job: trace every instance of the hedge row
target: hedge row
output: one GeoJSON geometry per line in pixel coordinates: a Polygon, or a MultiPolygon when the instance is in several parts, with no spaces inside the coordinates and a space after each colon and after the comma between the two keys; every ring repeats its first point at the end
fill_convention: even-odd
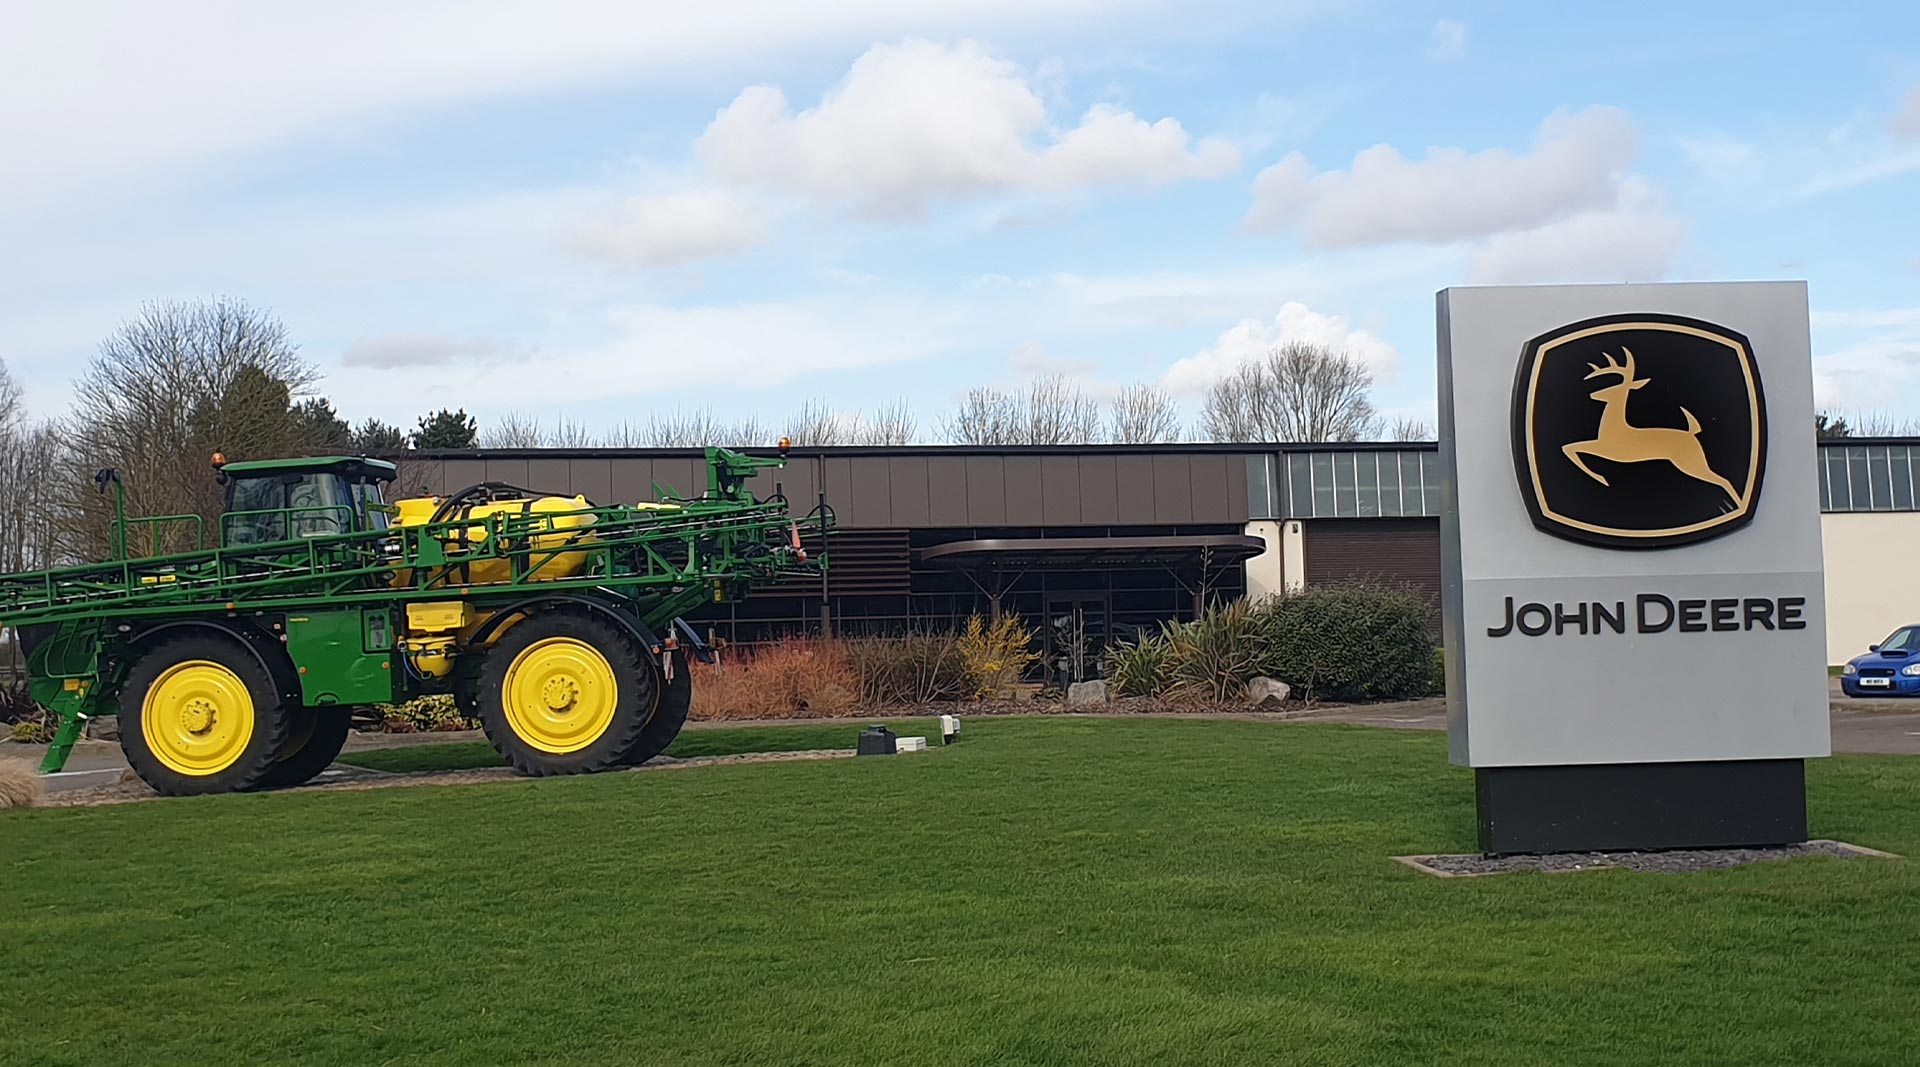
{"type": "Polygon", "coordinates": [[[1444,691],[1432,636],[1433,605],[1415,590],[1371,582],[1321,585],[1252,603],[1241,601],[1213,609],[1193,622],[1164,624],[1161,632],[1115,648],[1108,656],[1108,677],[1122,696],[1160,696],[1224,703],[1240,695],[1253,677],[1269,677],[1288,683],[1302,699],[1341,701],[1409,699],[1444,691]]]}

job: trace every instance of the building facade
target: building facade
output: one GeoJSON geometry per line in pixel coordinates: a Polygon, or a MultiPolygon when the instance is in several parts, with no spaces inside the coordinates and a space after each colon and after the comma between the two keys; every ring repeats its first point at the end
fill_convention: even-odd
{"type": "MultiPolygon", "coordinates": [[[[710,607],[700,621],[715,635],[739,642],[824,625],[842,633],[950,625],[972,614],[1018,613],[1041,627],[1050,662],[1224,600],[1362,576],[1404,582],[1440,598],[1438,455],[1432,443],[1253,446],[1198,445],[1023,447],[912,446],[794,449],[786,469],[761,475],[753,486],[762,497],[782,491],[800,514],[823,503],[836,514],[829,573],[823,584],[765,588],[743,603],[710,607]]],[[[1820,468],[1831,662],[1840,663],[1903,624],[1920,621],[1920,579],[1903,568],[1905,549],[1920,542],[1920,438],[1823,442],[1820,468]]],[[[702,456],[695,450],[588,449],[415,452],[399,456],[403,491],[444,494],[485,480],[605,502],[646,500],[705,489],[702,456]]]]}

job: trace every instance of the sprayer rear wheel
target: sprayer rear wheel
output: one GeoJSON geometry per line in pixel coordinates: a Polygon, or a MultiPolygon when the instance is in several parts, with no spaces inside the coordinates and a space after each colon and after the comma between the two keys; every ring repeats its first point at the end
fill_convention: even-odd
{"type": "Polygon", "coordinates": [[[637,743],[655,705],[658,686],[646,653],[628,631],[609,620],[582,612],[557,612],[533,616],[511,628],[487,653],[479,674],[477,703],[483,728],[498,751],[519,773],[535,776],[588,773],[614,766],[637,743]]]}
{"type": "Polygon", "coordinates": [[[672,681],[661,680],[658,666],[653,668],[657,682],[664,682],[660,689],[660,700],[633,747],[622,759],[623,764],[638,766],[663,753],[679,735],[688,717],[692,695],[692,677],[685,653],[675,652],[673,662],[674,668],[672,681]]]}
{"type": "Polygon", "coordinates": [[[326,769],[338,756],[350,731],[353,710],[349,705],[296,709],[294,723],[285,749],[259,785],[264,788],[286,788],[304,784],[326,769]]]}

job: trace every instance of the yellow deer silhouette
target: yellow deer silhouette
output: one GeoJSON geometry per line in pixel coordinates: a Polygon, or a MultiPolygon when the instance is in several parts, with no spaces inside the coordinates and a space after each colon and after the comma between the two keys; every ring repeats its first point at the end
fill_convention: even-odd
{"type": "Polygon", "coordinates": [[[1605,404],[1596,439],[1565,444],[1562,452],[1583,472],[1604,486],[1610,484],[1607,479],[1587,466],[1582,457],[1593,456],[1626,464],[1664,459],[1687,476],[1722,488],[1737,507],[1741,500],[1733,485],[1710,468],[1698,438],[1702,428],[1695,417],[1684,406],[1680,410],[1687,420],[1687,429],[1634,426],[1628,422],[1626,408],[1630,392],[1647,384],[1652,379],[1635,379],[1634,355],[1624,346],[1625,364],[1616,363],[1610,354],[1603,353],[1606,366],[1589,364],[1591,370],[1586,379],[1618,374],[1621,382],[1600,388],[1589,395],[1605,404]]]}

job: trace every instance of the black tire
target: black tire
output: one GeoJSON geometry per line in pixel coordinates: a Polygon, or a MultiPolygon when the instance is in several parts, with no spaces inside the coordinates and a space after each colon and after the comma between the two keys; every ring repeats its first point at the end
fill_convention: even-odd
{"type": "Polygon", "coordinates": [[[249,649],[229,637],[209,633],[192,633],[157,642],[134,662],[120,691],[120,743],[129,765],[140,778],[162,795],[178,796],[233,792],[259,787],[275,764],[275,759],[285,743],[294,709],[283,701],[273,678],[249,649]],[[190,773],[169,765],[156,754],[143,715],[149,692],[168,670],[191,661],[205,661],[221,666],[239,679],[251,701],[253,726],[237,758],[217,769],[190,773]]]}
{"type": "Polygon", "coordinates": [[[338,756],[350,731],[353,707],[337,706],[297,709],[284,751],[260,783],[260,788],[288,788],[306,783],[330,766],[338,756]]]}
{"type": "Polygon", "coordinates": [[[535,615],[515,625],[487,651],[479,675],[477,705],[483,729],[497,750],[519,773],[534,776],[592,773],[617,765],[638,741],[656,703],[658,686],[646,652],[630,632],[607,619],[584,612],[569,611],[535,615]],[[575,750],[557,753],[532,742],[515,730],[507,706],[506,686],[509,674],[518,658],[533,646],[557,638],[573,639],[598,651],[611,669],[616,691],[610,720],[595,738],[575,750]]]}
{"type": "MultiPolygon", "coordinates": [[[[692,676],[685,654],[675,652],[673,678],[662,687],[660,700],[633,747],[622,760],[625,765],[638,766],[663,753],[679,735],[688,717],[692,695],[692,676]]],[[[659,669],[654,666],[656,685],[659,681],[659,669]]]]}

